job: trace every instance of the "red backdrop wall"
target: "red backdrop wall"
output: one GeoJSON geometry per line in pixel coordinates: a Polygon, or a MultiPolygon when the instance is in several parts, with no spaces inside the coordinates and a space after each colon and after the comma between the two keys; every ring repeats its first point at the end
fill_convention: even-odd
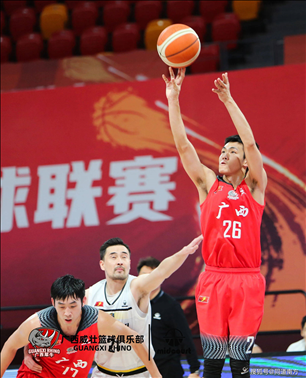
{"type": "MultiPolygon", "coordinates": [[[[197,192],[183,169],[174,146],[168,122],[164,83],[162,79],[153,79],[145,82],[130,82],[5,93],[1,95],[2,108],[1,113],[1,202],[2,229],[1,240],[1,306],[15,306],[50,303],[49,291],[51,284],[57,277],[69,273],[83,279],[88,286],[105,277],[99,267],[99,247],[108,238],[119,235],[132,249],[132,273],[136,275],[136,266],[139,258],[150,255],[162,259],[179,250],[200,233],[197,192]]],[[[262,227],[262,272],[266,277],[268,290],[305,289],[305,136],[305,64],[233,72],[229,73],[232,93],[251,125],[262,152],[269,179],[266,205],[262,227]]],[[[211,90],[216,74],[186,76],[181,95],[181,107],[186,127],[203,163],[216,170],[219,152],[225,137],[234,134],[235,130],[223,105],[211,90]]],[[[305,300],[302,295],[267,297],[261,330],[298,329],[302,317],[305,313],[305,300]]],[[[204,266],[200,251],[188,258],[183,267],[164,283],[164,289],[174,295],[193,295],[198,275],[204,266]]],[[[15,327],[25,318],[25,313],[3,313],[2,327],[15,327]]],[[[183,306],[194,326],[196,322],[194,311],[189,302],[184,302],[183,306]]]]}

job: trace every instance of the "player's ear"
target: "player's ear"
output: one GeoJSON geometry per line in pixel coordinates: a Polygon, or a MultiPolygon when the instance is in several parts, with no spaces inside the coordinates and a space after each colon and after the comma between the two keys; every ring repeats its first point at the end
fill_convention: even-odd
{"type": "Polygon", "coordinates": [[[105,267],[104,260],[100,260],[99,264],[101,269],[101,270],[105,271],[105,267]]]}
{"type": "Polygon", "coordinates": [[[87,299],[86,295],[83,299],[82,306],[86,305],[87,303],[87,299]]]}
{"type": "Polygon", "coordinates": [[[51,302],[54,307],[55,307],[55,302],[53,298],[51,298],[51,302]]]}

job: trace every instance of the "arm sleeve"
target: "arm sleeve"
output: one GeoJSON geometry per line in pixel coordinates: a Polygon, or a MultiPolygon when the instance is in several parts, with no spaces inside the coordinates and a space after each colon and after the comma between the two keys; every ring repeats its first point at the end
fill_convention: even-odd
{"type": "Polygon", "coordinates": [[[183,311],[179,303],[175,301],[175,305],[173,306],[172,317],[173,325],[176,329],[180,330],[183,335],[183,340],[181,344],[181,349],[182,353],[186,355],[187,360],[190,367],[191,374],[200,368],[200,362],[198,361],[196,349],[192,338],[192,334],[189,327],[187,320],[183,311]]]}

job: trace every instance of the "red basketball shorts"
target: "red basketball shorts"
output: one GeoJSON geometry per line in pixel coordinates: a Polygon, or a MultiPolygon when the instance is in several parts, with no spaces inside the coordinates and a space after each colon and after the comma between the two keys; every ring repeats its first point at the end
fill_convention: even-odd
{"type": "Polygon", "coordinates": [[[224,359],[227,352],[231,358],[242,360],[249,360],[257,333],[261,323],[263,313],[265,290],[265,279],[261,274],[259,268],[218,268],[206,266],[205,271],[200,275],[196,291],[196,302],[197,312],[204,358],[220,359],[224,359]]]}
{"type": "Polygon", "coordinates": [[[19,372],[16,377],[17,378],[36,378],[41,376],[41,374],[33,372],[32,373],[30,372],[19,372]]]}

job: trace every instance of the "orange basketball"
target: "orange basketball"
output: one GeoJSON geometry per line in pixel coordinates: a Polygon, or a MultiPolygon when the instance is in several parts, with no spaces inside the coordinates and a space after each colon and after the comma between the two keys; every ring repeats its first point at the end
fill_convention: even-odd
{"type": "Polygon", "coordinates": [[[161,58],[167,65],[175,68],[179,68],[186,67],[190,65],[195,61],[199,54],[201,49],[201,44],[198,36],[194,30],[188,26],[183,24],[173,24],[164,29],[161,33],[158,38],[157,45],[157,50],[161,58]]]}

